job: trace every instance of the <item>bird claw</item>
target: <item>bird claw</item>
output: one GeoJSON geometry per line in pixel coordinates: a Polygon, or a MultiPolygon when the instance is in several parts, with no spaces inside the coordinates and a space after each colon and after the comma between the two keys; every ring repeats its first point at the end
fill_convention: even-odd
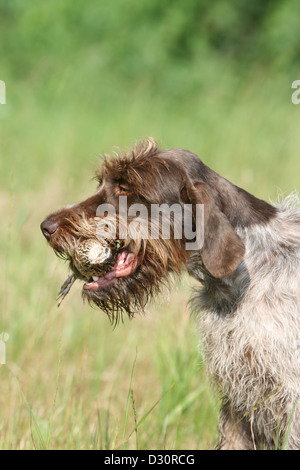
{"type": "Polygon", "coordinates": [[[69,275],[67,279],[63,284],[56,299],[57,301],[59,300],[57,307],[59,307],[66,296],[69,292],[72,286],[76,279],[76,277],[73,273],[72,275],[69,275]]]}

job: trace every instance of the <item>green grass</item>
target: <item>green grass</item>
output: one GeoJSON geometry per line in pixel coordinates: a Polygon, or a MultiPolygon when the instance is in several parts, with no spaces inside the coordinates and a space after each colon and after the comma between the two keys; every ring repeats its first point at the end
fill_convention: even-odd
{"type": "Polygon", "coordinates": [[[0,368],[1,389],[0,400],[1,418],[0,449],[28,449],[35,448],[64,449],[112,449],[121,448],[174,449],[208,448],[215,442],[218,408],[197,351],[198,338],[186,307],[190,289],[190,279],[178,285],[169,299],[162,299],[162,304],[150,306],[148,313],[113,329],[102,313],[82,304],[79,284],[57,310],[55,297],[67,274],[66,266],[53,255],[40,234],[39,223],[48,212],[88,195],[96,188],[90,177],[102,151],[108,151],[115,144],[128,147],[135,137],[152,134],[165,146],[182,146],[198,152],[209,165],[235,182],[262,197],[276,197],[279,186],[284,192],[292,191],[297,185],[299,134],[296,130],[295,110],[289,102],[271,100],[272,96],[255,96],[255,86],[251,85],[241,90],[239,99],[229,103],[211,101],[212,97],[204,97],[201,106],[183,107],[179,115],[172,114],[169,104],[158,113],[159,104],[148,101],[147,94],[140,96],[130,114],[130,119],[122,120],[120,109],[115,110],[115,119],[99,114],[99,120],[93,110],[84,109],[80,117],[67,111],[46,113],[38,103],[30,105],[26,102],[2,119],[1,136],[2,144],[0,210],[3,227],[0,235],[1,249],[1,330],[10,334],[7,344],[7,364],[0,368]]]}
{"type": "MultiPolygon", "coordinates": [[[[299,187],[299,108],[291,103],[291,82],[298,78],[294,69],[286,66],[284,51],[274,55],[283,68],[273,69],[260,58],[234,62],[230,54],[208,49],[208,42],[198,41],[191,48],[194,55],[177,56],[175,44],[184,44],[189,50],[189,42],[181,40],[179,30],[187,32],[194,13],[176,2],[170,16],[161,2],[149,2],[145,21],[136,21],[132,13],[142,15],[141,2],[134,2],[136,8],[117,19],[119,10],[103,3],[100,9],[104,32],[97,50],[97,11],[99,2],[92,2],[96,13],[83,14],[84,1],[77,7],[66,0],[47,5],[31,0],[25,6],[18,0],[9,3],[0,1],[0,7],[6,10],[0,19],[2,39],[0,79],[6,81],[7,105],[0,105],[0,215],[2,220],[0,235],[0,332],[7,332],[6,353],[7,364],[0,366],[0,449],[145,449],[208,449],[216,442],[218,405],[208,382],[204,366],[197,349],[199,340],[194,319],[189,316],[187,303],[193,282],[186,277],[174,287],[173,291],[150,306],[146,314],[113,328],[104,314],[82,303],[79,284],[75,285],[58,310],[54,299],[67,275],[67,267],[55,257],[40,233],[39,224],[49,212],[88,196],[97,186],[91,177],[102,153],[112,151],[114,146],[128,148],[136,139],[151,135],[164,147],[183,147],[195,152],[213,169],[259,197],[276,199],[279,187],[285,195],[299,187]],[[157,21],[156,9],[164,11],[164,24],[157,21]],[[132,27],[139,24],[137,37],[132,27]]],[[[276,18],[274,31],[287,39],[289,32],[279,14],[269,21],[269,29],[276,18]]],[[[221,28],[230,27],[231,16],[239,24],[234,7],[229,16],[215,15],[221,28]]],[[[193,31],[193,41],[197,41],[198,21],[193,31]]],[[[232,42],[236,44],[235,29],[230,28],[232,42]]],[[[276,47],[273,40],[264,42],[267,47],[276,47]]]]}
{"type": "Polygon", "coordinates": [[[188,279],[177,285],[169,299],[162,299],[161,304],[151,306],[146,316],[139,316],[113,329],[102,313],[82,304],[79,284],[57,310],[55,297],[67,274],[66,266],[53,255],[40,234],[39,223],[48,212],[93,193],[96,184],[90,180],[100,152],[109,150],[115,144],[128,147],[135,137],[152,134],[165,146],[182,146],[198,152],[209,165],[235,182],[262,197],[276,197],[279,186],[284,192],[292,191],[297,185],[299,135],[296,131],[295,108],[284,100],[276,102],[254,94],[255,86],[251,85],[241,90],[239,99],[229,103],[211,101],[212,97],[203,97],[202,106],[183,107],[179,115],[172,114],[169,103],[159,114],[158,103],[149,102],[146,94],[140,96],[128,119],[122,120],[120,109],[115,110],[115,119],[110,115],[107,124],[103,115],[84,109],[80,117],[64,110],[57,120],[53,110],[47,114],[38,103],[30,105],[26,102],[3,118],[1,130],[2,158],[0,209],[3,226],[0,236],[1,247],[1,330],[10,334],[7,344],[7,364],[0,368],[1,389],[0,400],[1,418],[0,449],[74,449],[116,449],[125,446],[130,449],[178,449],[209,448],[216,440],[218,407],[197,351],[198,337],[186,306],[191,286],[188,279]]]}

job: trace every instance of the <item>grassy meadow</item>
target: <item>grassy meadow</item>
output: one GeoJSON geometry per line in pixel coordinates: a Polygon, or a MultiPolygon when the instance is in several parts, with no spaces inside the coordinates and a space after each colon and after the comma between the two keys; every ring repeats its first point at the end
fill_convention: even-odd
{"type": "Polygon", "coordinates": [[[67,266],[55,256],[42,236],[38,225],[48,213],[92,194],[97,185],[92,176],[104,153],[111,153],[116,145],[127,150],[135,140],[150,135],[164,147],[182,147],[196,152],[205,163],[235,183],[262,198],[274,200],[299,188],[300,107],[291,103],[291,83],[299,78],[299,8],[295,2],[264,2],[253,1],[251,8],[246,1],[229,3],[219,0],[209,9],[204,1],[173,2],[170,8],[166,1],[120,2],[55,0],[51,2],[11,0],[0,0],[0,79],[6,82],[6,104],[0,104],[0,291],[0,332],[7,332],[6,364],[0,365],[0,449],[210,449],[217,440],[218,402],[209,384],[198,348],[197,321],[189,315],[187,303],[194,281],[185,276],[176,282],[171,293],[167,292],[149,306],[148,312],[113,328],[104,314],[82,303],[79,282],[59,307],[54,300],[67,274],[67,266]]]}

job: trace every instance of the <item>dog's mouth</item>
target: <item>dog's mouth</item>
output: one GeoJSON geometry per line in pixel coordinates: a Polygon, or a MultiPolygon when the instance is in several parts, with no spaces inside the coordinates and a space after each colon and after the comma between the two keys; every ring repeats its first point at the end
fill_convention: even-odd
{"type": "Polygon", "coordinates": [[[130,277],[137,269],[141,264],[144,257],[143,249],[135,252],[128,246],[126,249],[119,240],[111,241],[104,239],[87,238],[70,244],[70,248],[63,252],[55,251],[59,256],[69,261],[69,265],[72,273],[62,285],[57,297],[59,306],[70,290],[76,280],[81,280],[84,282],[82,292],[89,300],[99,299],[110,295],[111,289],[113,290],[115,285],[120,286],[121,280],[130,277]]]}
{"type": "Polygon", "coordinates": [[[142,262],[142,255],[126,251],[121,251],[118,255],[115,263],[111,270],[100,276],[92,276],[89,281],[84,284],[83,289],[86,291],[95,292],[106,288],[112,286],[116,282],[118,278],[126,277],[132,274],[142,262]]]}

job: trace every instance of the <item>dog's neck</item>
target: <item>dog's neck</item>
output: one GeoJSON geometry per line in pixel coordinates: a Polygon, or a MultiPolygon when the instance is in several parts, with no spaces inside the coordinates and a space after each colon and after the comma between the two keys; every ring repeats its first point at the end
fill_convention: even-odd
{"type": "MultiPolygon", "coordinates": [[[[190,257],[187,266],[188,273],[201,283],[201,288],[196,288],[194,297],[191,302],[195,312],[204,309],[213,311],[219,315],[227,315],[234,314],[236,309],[248,294],[250,288],[254,297],[265,296],[268,302],[271,297],[268,290],[279,293],[288,284],[291,291],[292,279],[297,279],[297,273],[299,269],[300,213],[299,198],[296,194],[284,199],[276,208],[277,216],[267,223],[243,227],[239,225],[235,230],[246,245],[246,254],[245,258],[231,275],[223,279],[216,279],[205,269],[199,252],[193,252],[190,257]],[[277,277],[273,276],[266,280],[270,273],[286,271],[286,281],[282,282],[282,276],[278,278],[278,284],[275,290],[274,285],[277,281],[277,277]],[[252,283],[252,288],[250,281],[255,276],[259,276],[265,282],[258,285],[252,283]]],[[[295,296],[298,295],[298,283],[294,288],[295,296]]]]}
{"type": "Polygon", "coordinates": [[[200,283],[202,287],[195,287],[193,296],[190,302],[193,311],[196,313],[203,309],[208,309],[221,316],[230,314],[234,314],[237,307],[242,300],[250,283],[250,277],[244,262],[240,263],[232,275],[223,279],[217,279],[210,275],[204,266],[199,252],[194,252],[190,257],[187,266],[188,273],[200,283]]]}

